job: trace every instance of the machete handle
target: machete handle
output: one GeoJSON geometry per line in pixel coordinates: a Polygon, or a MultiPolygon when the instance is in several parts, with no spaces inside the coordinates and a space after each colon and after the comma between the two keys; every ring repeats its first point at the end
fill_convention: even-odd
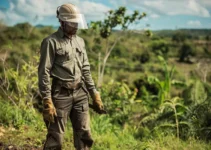
{"type": "Polygon", "coordinates": [[[102,110],[96,109],[97,108],[93,106],[95,105],[89,104],[89,107],[95,111],[96,113],[101,114],[107,114],[107,111],[106,110],[102,110]]]}

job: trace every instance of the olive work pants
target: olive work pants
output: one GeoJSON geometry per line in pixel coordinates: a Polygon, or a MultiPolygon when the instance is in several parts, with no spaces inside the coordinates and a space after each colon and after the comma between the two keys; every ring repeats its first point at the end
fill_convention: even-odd
{"type": "Polygon", "coordinates": [[[68,118],[71,120],[73,129],[74,147],[78,150],[89,150],[93,143],[91,136],[89,120],[89,114],[88,97],[88,93],[85,87],[83,86],[75,90],[65,89],[67,88],[62,87],[59,85],[53,85],[52,88],[52,99],[57,112],[57,117],[55,117],[55,121],[54,123],[50,123],[47,121],[45,121],[48,131],[48,133],[46,137],[46,141],[44,145],[44,150],[61,150],[62,148],[63,136],[64,136],[65,128],[68,118]]]}

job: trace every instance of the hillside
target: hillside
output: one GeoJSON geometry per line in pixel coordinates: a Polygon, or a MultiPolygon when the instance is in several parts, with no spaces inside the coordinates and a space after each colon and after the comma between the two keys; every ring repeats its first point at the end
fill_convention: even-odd
{"type": "MultiPolygon", "coordinates": [[[[93,136],[95,143],[93,150],[120,150],[128,150],[132,149],[143,150],[149,149],[156,150],[186,149],[197,150],[209,149],[211,146],[210,142],[211,138],[210,130],[211,124],[210,115],[211,117],[211,74],[210,69],[211,65],[211,30],[205,29],[187,29],[156,31],[152,31],[153,37],[146,36],[143,32],[129,31],[122,33],[118,31],[113,32],[108,42],[100,36],[98,33],[91,29],[78,31],[78,35],[84,39],[94,81],[97,86],[98,76],[98,66],[103,63],[103,57],[106,52],[106,45],[112,46],[119,37],[119,39],[110,55],[106,64],[103,84],[98,87],[108,115],[99,115],[90,109],[91,127],[93,136]]],[[[1,58],[0,70],[0,149],[41,149],[44,142],[46,130],[42,117],[42,102],[38,88],[37,68],[39,61],[40,44],[44,38],[56,31],[53,27],[39,25],[35,27],[27,23],[21,23],[12,27],[8,27],[4,25],[0,25],[0,60],[1,58]]],[[[67,132],[65,136],[64,150],[68,150],[73,149],[73,141],[72,136],[71,123],[68,121],[67,132]]]]}

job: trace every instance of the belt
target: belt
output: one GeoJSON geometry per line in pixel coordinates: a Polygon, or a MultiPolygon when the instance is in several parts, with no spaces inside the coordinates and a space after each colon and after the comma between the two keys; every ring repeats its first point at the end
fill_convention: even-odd
{"type": "Polygon", "coordinates": [[[82,80],[80,78],[76,80],[72,81],[63,81],[59,79],[54,78],[53,80],[53,84],[54,84],[58,85],[67,89],[69,89],[73,90],[81,88],[83,84],[82,80]]]}

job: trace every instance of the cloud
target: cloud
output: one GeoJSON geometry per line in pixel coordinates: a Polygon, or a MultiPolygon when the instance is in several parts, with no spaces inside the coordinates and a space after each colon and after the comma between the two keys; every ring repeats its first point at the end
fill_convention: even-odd
{"type": "Polygon", "coordinates": [[[209,0],[199,0],[198,2],[202,5],[206,7],[211,8],[211,1],[209,0]]]}
{"type": "Polygon", "coordinates": [[[100,3],[98,3],[87,1],[82,2],[79,6],[80,6],[80,10],[84,13],[82,14],[86,14],[84,15],[88,17],[85,17],[89,19],[87,20],[91,20],[94,21],[103,19],[105,15],[111,8],[108,7],[100,3]]]}
{"type": "MultiPolygon", "coordinates": [[[[144,11],[149,14],[168,15],[188,15],[204,17],[210,17],[210,13],[208,9],[208,7],[211,7],[211,1],[209,0],[174,0],[176,1],[170,0],[127,0],[127,6],[132,6],[136,9],[138,9],[144,11]]],[[[121,2],[118,3],[121,5],[121,2]]]]}
{"type": "Polygon", "coordinates": [[[4,19],[5,19],[5,17],[4,13],[0,11],[0,16],[1,20],[4,19]]]}
{"type": "MultiPolygon", "coordinates": [[[[129,0],[115,1],[111,0],[107,1],[101,0],[72,0],[70,2],[74,4],[80,8],[81,12],[85,14],[86,20],[90,21],[103,20],[106,12],[111,9],[116,9],[120,7],[120,6],[124,6],[128,9],[127,13],[132,14],[134,10],[138,10],[141,13],[146,12],[148,17],[143,20],[147,22],[149,20],[159,18],[163,18],[167,15],[168,16],[183,15],[190,15],[196,17],[210,17],[211,0],[174,0],[176,1],[170,0],[129,0]]],[[[5,9],[0,8],[0,19],[3,19],[5,23],[9,25],[13,25],[20,22],[29,22],[34,25],[38,24],[55,25],[59,25],[58,21],[56,17],[56,11],[57,7],[67,2],[71,0],[69,0],[58,0],[60,1],[52,0],[35,0],[37,1],[29,0],[9,0],[9,8],[5,9]]]]}
{"type": "Polygon", "coordinates": [[[150,0],[152,1],[147,0],[149,1],[144,1],[144,3],[143,4],[150,9],[152,9],[155,11],[159,12],[160,14],[173,15],[190,15],[204,17],[210,17],[210,14],[208,10],[200,4],[195,1],[197,0],[187,0],[181,1],[183,0],[172,1],[168,1],[160,0],[154,1],[150,0]]]}
{"type": "MultiPolygon", "coordinates": [[[[13,25],[19,22],[29,22],[33,24],[40,24],[44,23],[51,18],[55,17],[50,23],[53,25],[57,24],[58,22],[56,18],[56,12],[57,7],[63,5],[61,4],[67,3],[67,0],[53,1],[55,0],[35,0],[37,1],[29,0],[9,0],[9,5],[10,7],[5,11],[0,10],[0,16],[4,21],[6,23],[9,25],[13,25]]],[[[71,0],[71,3],[76,4],[74,5],[79,6],[80,10],[85,14],[86,14],[88,20],[93,20],[91,19],[97,20],[101,19],[105,12],[109,10],[110,8],[100,3],[92,2],[89,1],[71,0]]]]}
{"type": "Polygon", "coordinates": [[[110,2],[114,8],[115,9],[116,9],[120,6],[122,6],[127,7],[128,5],[128,0],[124,0],[118,1],[110,0],[110,2]]]}
{"type": "Polygon", "coordinates": [[[192,27],[200,27],[201,26],[201,22],[198,20],[192,21],[194,20],[191,20],[187,22],[187,26],[188,25],[192,27]]]}
{"type": "Polygon", "coordinates": [[[153,18],[157,18],[161,17],[157,14],[152,14],[150,15],[149,16],[149,17],[153,18]]]}

